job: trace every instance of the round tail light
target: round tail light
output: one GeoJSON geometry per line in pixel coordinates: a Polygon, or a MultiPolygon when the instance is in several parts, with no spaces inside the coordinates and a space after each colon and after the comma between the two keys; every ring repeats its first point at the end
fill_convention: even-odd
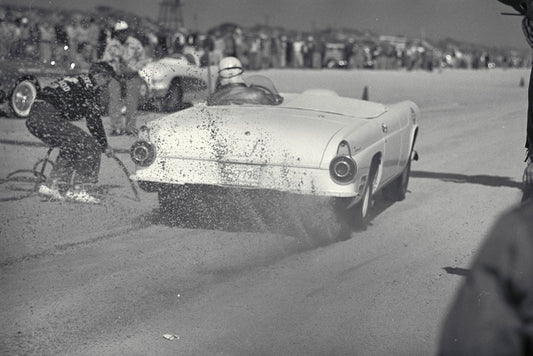
{"type": "Polygon", "coordinates": [[[353,180],[355,176],[357,171],[357,167],[355,161],[351,157],[343,156],[337,156],[331,161],[330,166],[330,173],[333,179],[340,183],[347,183],[353,180]]]}
{"type": "Polygon", "coordinates": [[[154,146],[150,143],[146,141],[136,141],[132,146],[130,150],[131,160],[137,165],[145,167],[153,163],[155,159],[156,154],[154,146]]]}

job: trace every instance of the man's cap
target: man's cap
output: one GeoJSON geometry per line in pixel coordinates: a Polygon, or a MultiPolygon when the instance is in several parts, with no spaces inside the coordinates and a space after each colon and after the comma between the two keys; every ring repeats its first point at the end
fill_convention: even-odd
{"type": "Polygon", "coordinates": [[[114,30],[117,31],[121,31],[126,30],[128,29],[128,25],[126,21],[120,20],[114,26],[114,30]]]}

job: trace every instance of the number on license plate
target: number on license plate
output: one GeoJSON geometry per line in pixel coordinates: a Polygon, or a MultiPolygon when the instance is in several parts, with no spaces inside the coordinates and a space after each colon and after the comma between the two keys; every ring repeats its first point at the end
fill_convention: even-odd
{"type": "Polygon", "coordinates": [[[246,183],[254,183],[258,182],[259,178],[259,171],[255,169],[248,167],[232,167],[230,168],[223,169],[222,174],[222,178],[225,183],[239,184],[246,183]]]}

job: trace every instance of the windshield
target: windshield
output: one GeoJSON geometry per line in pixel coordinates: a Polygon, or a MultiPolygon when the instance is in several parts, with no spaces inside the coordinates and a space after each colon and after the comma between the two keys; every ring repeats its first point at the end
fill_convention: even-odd
{"type": "Polygon", "coordinates": [[[283,97],[281,97],[279,93],[275,87],[273,82],[268,78],[264,76],[260,75],[254,75],[244,79],[246,84],[251,87],[256,87],[267,91],[271,93],[275,98],[276,102],[275,104],[279,104],[283,101],[283,97]]]}

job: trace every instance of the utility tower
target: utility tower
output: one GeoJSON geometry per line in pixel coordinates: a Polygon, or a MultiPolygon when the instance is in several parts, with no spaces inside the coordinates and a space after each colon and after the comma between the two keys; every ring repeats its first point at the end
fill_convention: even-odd
{"type": "Polygon", "coordinates": [[[184,27],[184,23],[182,11],[182,4],[181,0],[164,0],[160,2],[158,21],[160,25],[166,29],[171,32],[175,32],[184,27]]]}

